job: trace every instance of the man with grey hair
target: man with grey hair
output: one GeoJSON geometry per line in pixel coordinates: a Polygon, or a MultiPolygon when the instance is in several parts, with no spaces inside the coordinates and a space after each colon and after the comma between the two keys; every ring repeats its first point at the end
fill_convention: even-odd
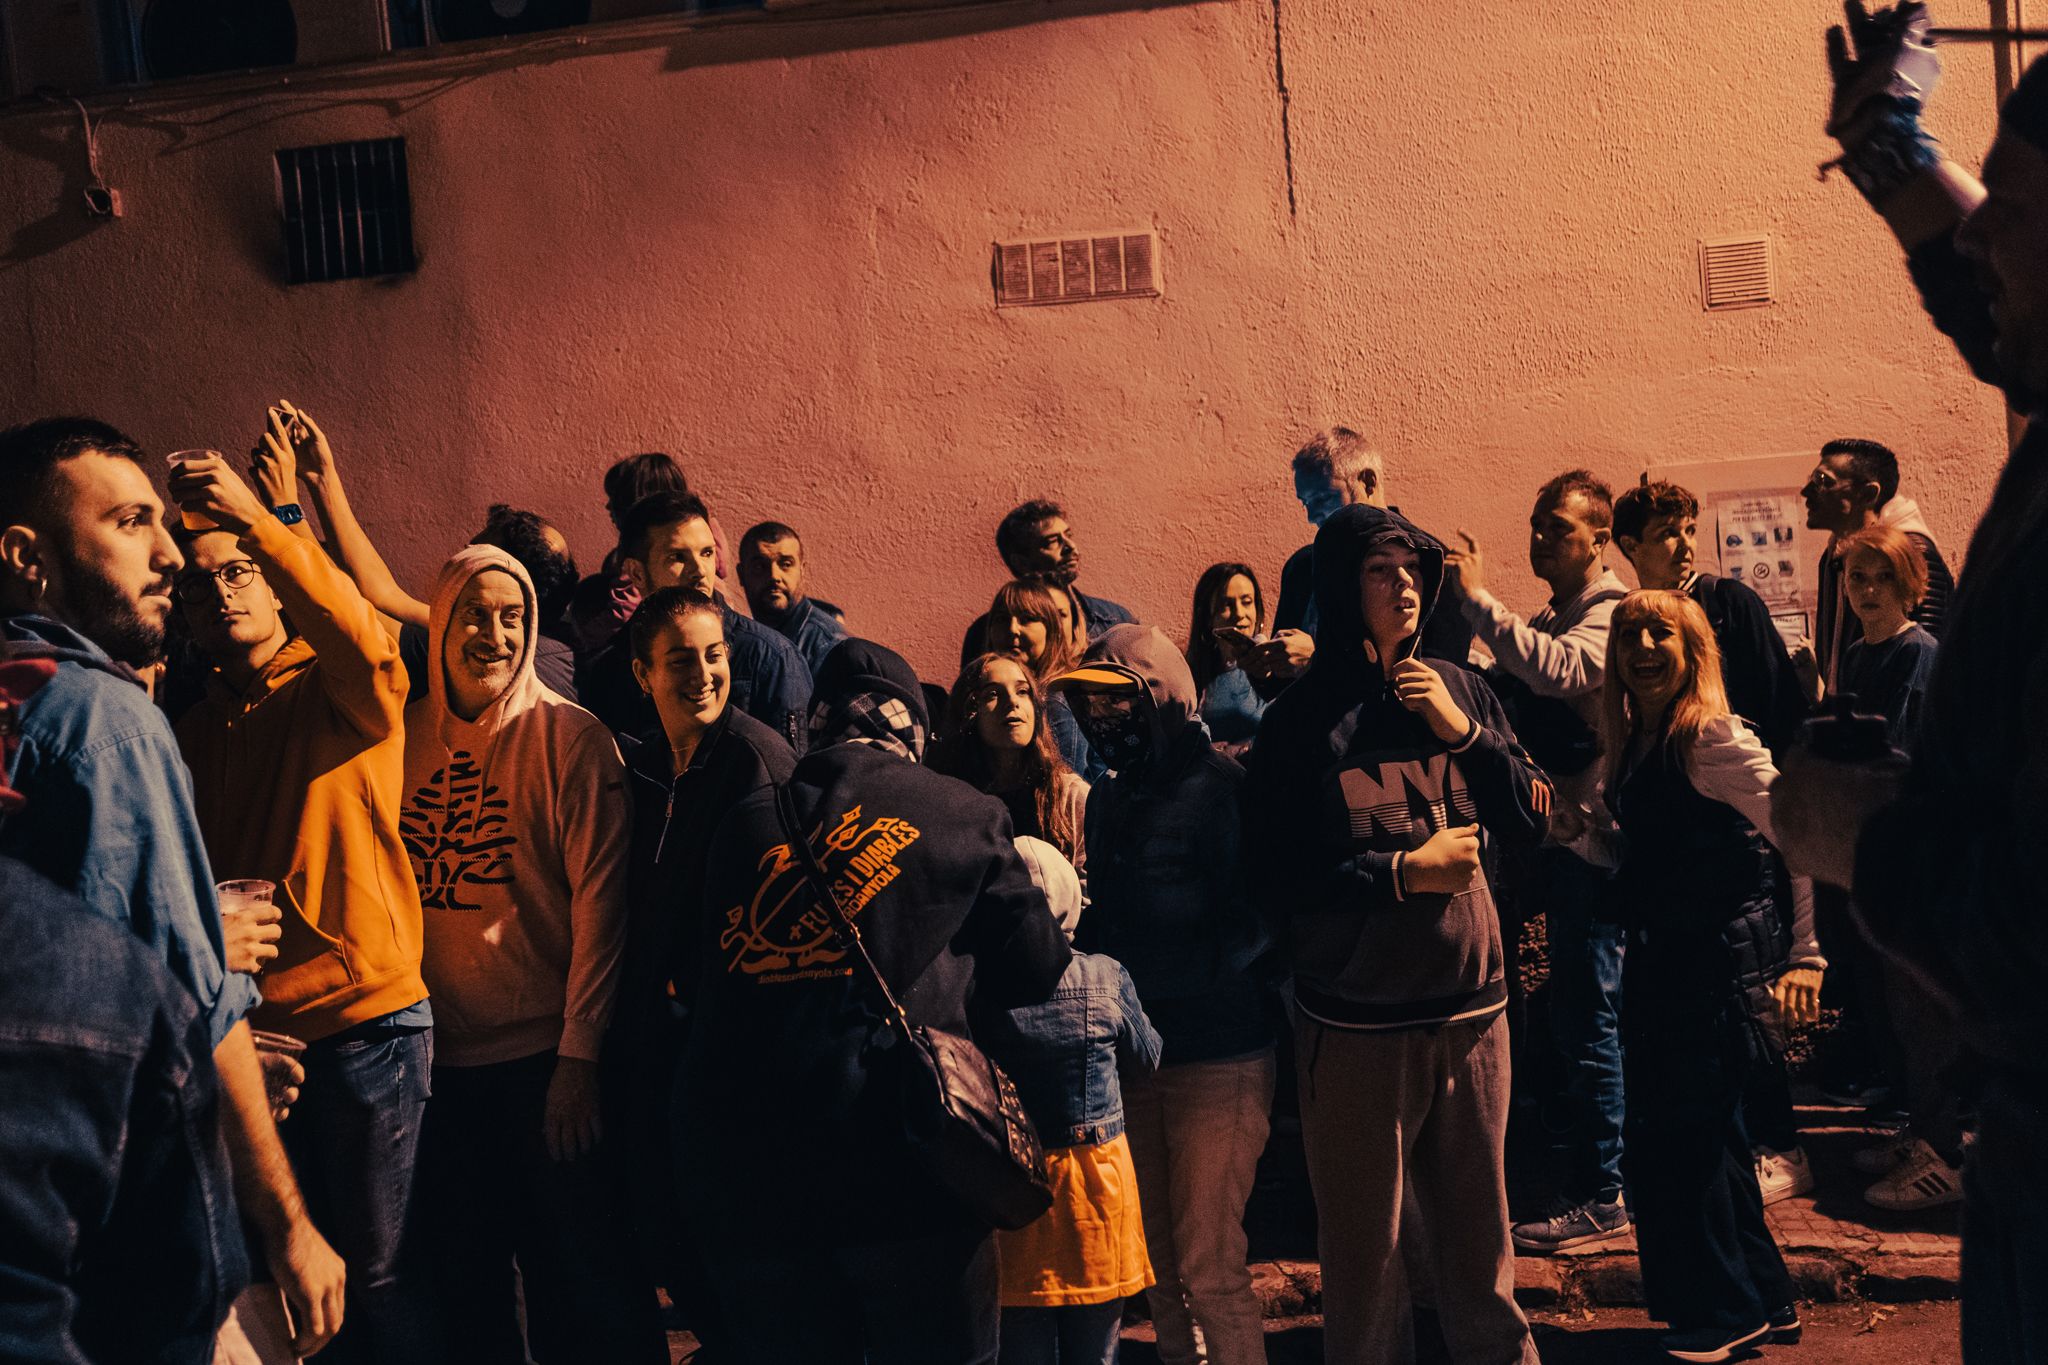
{"type": "MultiPolygon", "coordinates": [[[[1342,506],[1363,503],[1400,511],[1387,502],[1383,458],[1363,435],[1340,424],[1317,433],[1292,456],[1293,485],[1312,528],[1318,528],[1342,506]]],[[[1318,622],[1313,591],[1314,546],[1310,542],[1290,556],[1283,568],[1272,639],[1252,650],[1243,666],[1263,694],[1271,697],[1303,671],[1314,652],[1318,622]]],[[[1469,660],[1472,632],[1456,611],[1429,615],[1418,654],[1465,666],[1469,660]]]]}

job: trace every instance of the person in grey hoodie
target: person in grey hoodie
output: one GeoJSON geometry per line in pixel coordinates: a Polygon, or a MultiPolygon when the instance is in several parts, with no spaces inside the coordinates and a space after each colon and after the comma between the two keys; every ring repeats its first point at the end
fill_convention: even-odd
{"type": "Polygon", "coordinates": [[[1238,800],[1243,769],[1216,749],[1197,713],[1193,676],[1179,649],[1156,627],[1112,625],[1088,650],[1082,665],[1056,679],[1091,746],[1112,770],[1092,788],[1085,817],[1092,904],[1079,929],[1077,947],[1122,961],[1164,1046],[1160,1070],[1149,1078],[1131,1077],[1125,1088],[1129,1132],[1156,1284],[1148,1294],[1164,1363],[1234,1365],[1265,1360],[1259,1307],[1247,1267],[1243,1215],[1268,1132],[1276,1064],[1269,991],[1249,971],[1266,939],[1251,906],[1240,853],[1238,800]]]}
{"type": "Polygon", "coordinates": [[[1243,800],[1249,872],[1281,917],[1292,988],[1303,1134],[1319,1221],[1328,1360],[1345,1365],[1399,1361],[1412,1353],[1401,1253],[1405,1189],[1424,1229],[1445,1341],[1457,1362],[1536,1361],[1527,1323],[1515,1301],[1503,1158],[1510,1083],[1503,954],[1496,908],[1481,863],[1486,841],[1532,845],[1545,835],[1552,794],[1547,780],[1516,741],[1499,701],[1475,673],[1415,654],[1444,577],[1444,547],[1394,512],[1360,503],[1338,511],[1318,530],[1315,565],[1320,647],[1306,675],[1269,707],[1252,750],[1243,800]]]}

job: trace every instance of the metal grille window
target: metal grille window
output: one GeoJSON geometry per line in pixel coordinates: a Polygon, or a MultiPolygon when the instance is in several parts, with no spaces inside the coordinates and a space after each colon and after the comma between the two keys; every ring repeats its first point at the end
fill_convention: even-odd
{"type": "Polygon", "coordinates": [[[405,144],[403,137],[279,150],[276,159],[285,244],[286,279],[291,285],[411,272],[416,268],[405,144]]]}

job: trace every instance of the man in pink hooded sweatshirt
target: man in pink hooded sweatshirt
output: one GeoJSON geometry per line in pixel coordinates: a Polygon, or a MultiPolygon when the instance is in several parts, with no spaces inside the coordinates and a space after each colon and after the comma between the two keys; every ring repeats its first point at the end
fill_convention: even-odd
{"type": "Polygon", "coordinates": [[[610,734],[595,717],[549,690],[533,673],[538,620],[534,587],[518,561],[495,547],[470,546],[445,565],[430,604],[428,695],[407,707],[405,796],[400,822],[421,893],[424,927],[423,969],[436,1010],[435,1058],[417,1182],[422,1254],[436,1276],[442,1330],[469,1358],[538,1360],[666,1361],[651,1294],[638,1291],[600,1123],[597,1064],[621,969],[630,819],[623,764],[610,734]],[[522,1342],[511,1286],[515,1259],[525,1295],[527,1339],[522,1342]]]}

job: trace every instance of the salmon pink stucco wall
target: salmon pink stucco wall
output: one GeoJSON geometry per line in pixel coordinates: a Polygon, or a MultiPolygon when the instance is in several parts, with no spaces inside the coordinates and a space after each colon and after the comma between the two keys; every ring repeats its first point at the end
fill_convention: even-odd
{"type": "MultiPolygon", "coordinates": [[[[1217,558],[1248,558],[1276,588],[1279,562],[1307,535],[1285,465],[1301,438],[1335,420],[1367,430],[1386,453],[1395,498],[1426,526],[1468,529],[1494,548],[1503,592],[1535,606],[1520,547],[1530,491],[1547,475],[1578,464],[1625,482],[1647,466],[1806,450],[1848,432],[1891,442],[1953,558],[1984,501],[2005,445],[2002,411],[1921,315],[1894,243],[1842,179],[1822,181],[1826,0],[1554,0],[1549,4],[1231,0],[1144,7],[1053,1],[918,15],[691,30],[676,21],[410,62],[164,89],[98,105],[102,169],[127,197],[126,218],[89,226],[72,210],[84,160],[75,116],[35,104],[0,116],[0,421],[77,408],[107,416],[154,448],[248,445],[266,403],[288,395],[326,423],[373,536],[416,591],[496,500],[542,510],[590,565],[609,540],[596,479],[621,452],[673,450],[730,532],[772,515],[805,534],[815,588],[937,680],[948,678],[960,630],[1003,578],[990,538],[1001,512],[1027,495],[1064,499],[1084,548],[1083,583],[1178,633],[1196,573],[1217,558]],[[408,140],[421,268],[403,279],[283,287],[271,155],[277,148],[399,134],[408,140]],[[998,311],[992,304],[990,243],[1029,234],[1138,226],[1159,233],[1163,298],[998,311]],[[1774,238],[1781,296],[1773,307],[1707,315],[1699,306],[1698,239],[1758,231],[1774,238]]],[[[1932,120],[1958,158],[1975,165],[1994,128],[1991,54],[1953,50],[1932,120]]],[[[1987,0],[1954,0],[1944,22],[1986,23],[1987,0]]]]}

